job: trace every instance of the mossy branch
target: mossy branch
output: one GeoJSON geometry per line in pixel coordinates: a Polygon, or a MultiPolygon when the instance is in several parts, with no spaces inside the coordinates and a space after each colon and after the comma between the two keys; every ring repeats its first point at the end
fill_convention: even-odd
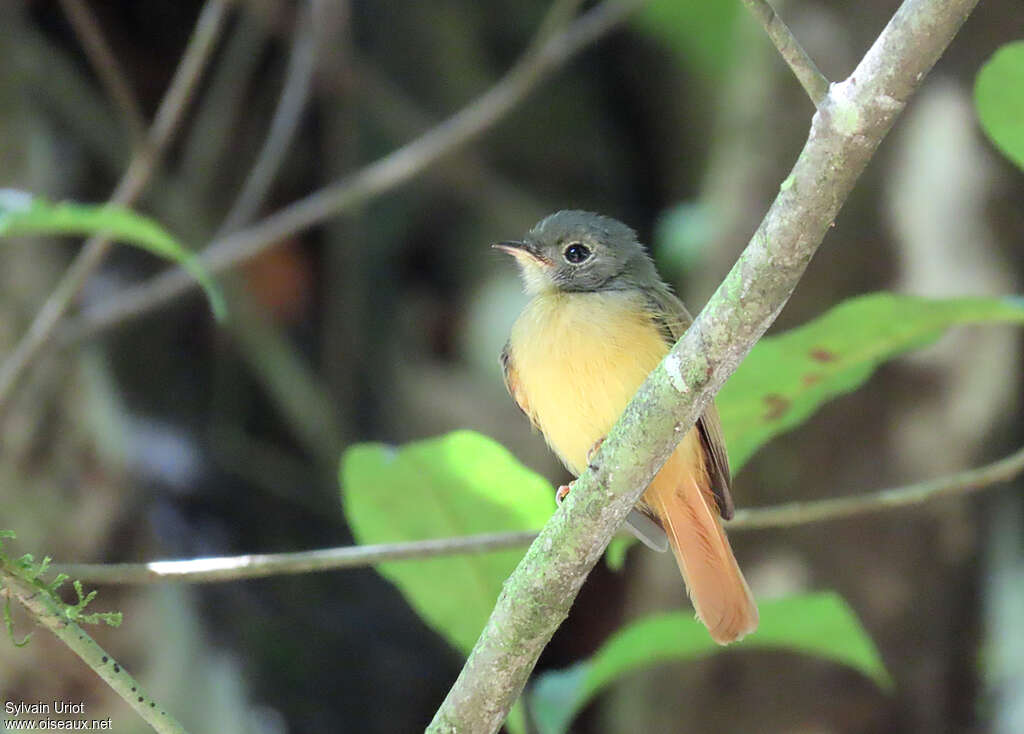
{"type": "Polygon", "coordinates": [[[905,104],[970,13],[977,0],[906,0],[847,80],[832,85],[813,118],[808,140],[770,209],[732,270],[692,325],[637,393],[562,507],[547,524],[506,583],[489,621],[427,732],[496,732],[521,692],[543,648],[564,619],[586,577],[622,521],[683,435],[691,428],[709,401],[784,307],[850,191],[905,104]]]}
{"type": "Polygon", "coordinates": [[[117,612],[84,612],[96,595],[95,591],[85,593],[80,581],[73,582],[78,602],[66,605],[56,594],[57,589],[68,580],[67,574],[59,574],[50,582],[42,580],[51,565],[48,557],[37,563],[30,554],[13,560],[3,551],[3,540],[13,538],[14,534],[9,531],[0,531],[0,595],[4,596],[4,621],[8,636],[15,645],[21,647],[29,643],[30,634],[20,640],[16,638],[10,608],[11,599],[16,600],[24,607],[37,623],[49,630],[85,662],[141,716],[159,734],[185,734],[185,728],[156,702],[144,693],[140,684],[81,627],[79,623],[90,624],[104,623],[115,627],[121,624],[121,614],[117,612]]]}

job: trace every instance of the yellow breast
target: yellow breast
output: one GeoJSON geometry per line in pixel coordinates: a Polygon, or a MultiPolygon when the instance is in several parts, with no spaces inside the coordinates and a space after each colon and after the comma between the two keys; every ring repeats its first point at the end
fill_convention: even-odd
{"type": "Polygon", "coordinates": [[[509,348],[520,388],[525,394],[534,421],[540,428],[548,443],[570,471],[577,475],[585,468],[587,454],[596,441],[605,437],[641,383],[667,352],[668,348],[639,294],[617,291],[605,293],[543,293],[534,298],[514,325],[509,348]]]}

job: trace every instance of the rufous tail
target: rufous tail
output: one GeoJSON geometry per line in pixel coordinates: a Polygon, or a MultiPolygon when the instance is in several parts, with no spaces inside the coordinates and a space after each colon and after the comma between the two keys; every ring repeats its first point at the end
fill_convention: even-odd
{"type": "Polygon", "coordinates": [[[739,640],[757,628],[759,616],[753,597],[738,565],[721,523],[702,459],[689,455],[684,442],[668,461],[647,489],[644,499],[656,512],[666,532],[698,617],[707,628],[715,641],[723,645],[739,640]]]}

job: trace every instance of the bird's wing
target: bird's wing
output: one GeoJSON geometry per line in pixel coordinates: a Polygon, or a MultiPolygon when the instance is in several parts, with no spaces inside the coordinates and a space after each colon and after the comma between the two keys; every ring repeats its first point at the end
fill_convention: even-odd
{"type": "MultiPolygon", "coordinates": [[[[704,447],[711,481],[711,486],[719,512],[724,519],[731,519],[734,513],[734,506],[730,491],[731,477],[727,453],[718,412],[715,406],[712,402],[697,422],[696,426],[704,447]]],[[[670,347],[682,336],[693,320],[683,304],[678,298],[666,289],[657,288],[646,292],[651,311],[651,315],[661,330],[666,342],[670,347]]]]}
{"type": "Polygon", "coordinates": [[[500,359],[505,386],[509,394],[520,409],[530,420],[534,428],[539,428],[535,421],[524,391],[520,386],[516,369],[511,355],[510,344],[506,343],[501,352],[500,359]]]}

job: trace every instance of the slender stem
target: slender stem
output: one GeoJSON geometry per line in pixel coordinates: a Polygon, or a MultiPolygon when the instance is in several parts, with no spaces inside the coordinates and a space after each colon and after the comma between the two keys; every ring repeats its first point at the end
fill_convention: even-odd
{"type": "Polygon", "coordinates": [[[976,4],[977,0],[905,0],[848,80],[832,85],[814,117],[806,144],[765,217],[732,270],[687,331],[639,389],[558,512],[554,514],[506,582],[491,615],[456,682],[428,727],[427,732],[471,734],[497,731],[520,694],[543,649],[566,616],[585,579],[635,502],[726,380],[784,307],[849,193],[899,113],[976,4]]]}
{"type": "Polygon", "coordinates": [[[50,631],[86,663],[156,731],[162,734],[186,734],[184,727],[160,705],[146,694],[139,683],[77,623],[69,618],[56,600],[43,590],[0,565],[0,595],[15,599],[23,605],[36,622],[50,631]]]}
{"type": "MultiPolygon", "coordinates": [[[[217,239],[201,254],[204,266],[215,273],[231,268],[252,258],[301,231],[363,203],[413,178],[441,158],[489,129],[525,98],[537,84],[581,50],[613,29],[646,0],[606,0],[527,54],[495,85],[460,111],[407,144],[350,175],[286,207],[248,228],[217,239]]],[[[148,313],[191,290],[194,284],[184,272],[173,269],[90,308],[69,325],[62,337],[64,341],[78,341],[148,313]]]]}
{"type": "MultiPolygon", "coordinates": [[[[533,541],[539,533],[531,531],[517,531],[407,542],[343,547],[295,553],[264,554],[134,563],[104,564],[58,564],[57,569],[72,577],[95,583],[122,584],[139,584],[163,582],[205,583],[373,566],[383,562],[483,552],[525,545],[533,541]]],[[[1024,447],[1008,456],[985,466],[926,481],[854,496],[739,510],[728,526],[730,531],[787,527],[834,520],[921,504],[943,497],[967,494],[1014,479],[1024,471],[1024,447]]]]}
{"type": "Polygon", "coordinates": [[[730,529],[759,529],[787,527],[840,519],[914,505],[953,495],[966,495],[985,488],[1012,480],[1024,472],[1024,447],[1009,456],[987,465],[958,473],[900,487],[859,495],[806,502],[794,502],[768,507],[737,510],[733,519],[728,525],[730,529]]]}
{"type": "Polygon", "coordinates": [[[140,105],[122,68],[106,41],[100,25],[84,0],[60,0],[63,9],[94,69],[112,101],[121,113],[133,141],[137,144],[141,143],[145,134],[145,121],[140,105]]]}
{"type": "Polygon", "coordinates": [[[491,551],[526,545],[536,537],[536,531],[519,531],[396,543],[342,547],[292,553],[264,554],[120,564],[60,564],[54,568],[70,576],[95,583],[134,584],[165,582],[206,583],[372,566],[383,562],[491,551]]]}
{"type": "MultiPolygon", "coordinates": [[[[229,0],[207,0],[182,59],[152,123],[146,142],[137,149],[109,201],[121,205],[131,205],[143,191],[155,171],[161,156],[183,117],[204,68],[211,55],[224,23],[229,0]]],[[[111,240],[102,233],[89,238],[42,306],[23,337],[0,366],[0,410],[10,397],[14,388],[51,338],[61,319],[93,272],[101,263],[111,246],[111,240]]]]}
{"type": "Polygon", "coordinates": [[[315,6],[324,0],[308,0],[300,5],[296,20],[290,55],[280,97],[272,117],[268,133],[254,164],[246,178],[239,194],[220,228],[220,233],[227,233],[235,230],[249,222],[262,204],[285,157],[306,107],[317,62],[318,37],[315,6]]]}
{"type": "Polygon", "coordinates": [[[820,107],[825,99],[829,89],[830,82],[820,71],[817,66],[767,0],[742,0],[747,7],[764,27],[768,35],[816,107],[820,107]]]}

